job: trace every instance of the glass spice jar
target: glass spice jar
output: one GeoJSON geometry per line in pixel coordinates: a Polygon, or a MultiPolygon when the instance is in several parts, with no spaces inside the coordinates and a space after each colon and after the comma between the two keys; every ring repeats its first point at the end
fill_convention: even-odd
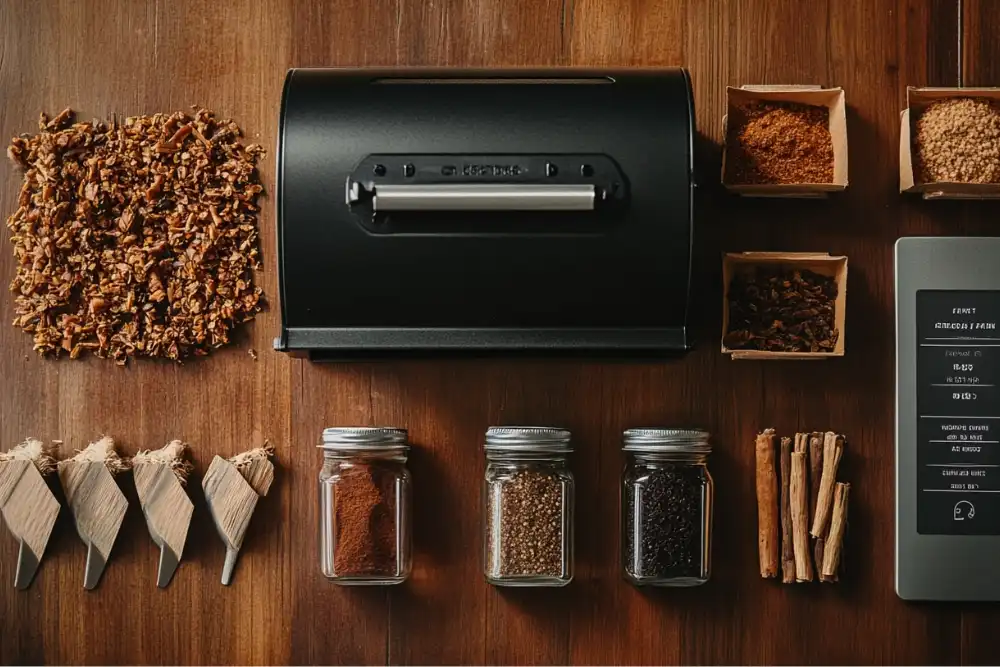
{"type": "Polygon", "coordinates": [[[574,479],[568,467],[568,455],[572,450],[569,431],[547,427],[492,427],[486,433],[485,452],[487,460],[483,496],[485,533],[484,540],[485,576],[489,583],[502,586],[564,586],[573,579],[573,525],[574,479]]]}
{"type": "Polygon", "coordinates": [[[322,435],[323,465],[319,478],[320,516],[320,561],[323,574],[336,583],[347,585],[387,585],[403,582],[411,571],[411,476],[405,465],[409,448],[407,431],[403,429],[374,427],[325,428],[322,435]]]}
{"type": "Polygon", "coordinates": [[[675,587],[694,586],[705,583],[710,578],[712,522],[714,486],[706,461],[711,449],[708,433],[700,430],[653,428],[625,430],[623,448],[627,458],[622,481],[622,558],[625,578],[635,585],[671,586],[675,587]]]}

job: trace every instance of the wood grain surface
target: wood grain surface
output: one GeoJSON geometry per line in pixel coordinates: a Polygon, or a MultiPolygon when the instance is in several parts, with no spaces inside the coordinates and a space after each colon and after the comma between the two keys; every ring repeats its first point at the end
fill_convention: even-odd
{"type": "MultiPolygon", "coordinates": [[[[696,96],[699,182],[692,321],[699,349],[669,363],[434,361],[317,365],[273,352],[270,344],[278,329],[274,209],[267,205],[261,218],[265,270],[259,279],[272,305],[227,349],[187,364],[137,363],[123,370],[99,359],[44,361],[32,354],[30,337],[11,326],[12,297],[0,296],[0,449],[32,437],[63,440],[63,457],[107,432],[125,455],[179,438],[191,444],[195,513],[183,561],[167,590],[156,588],[157,547],[149,540],[130,475],[119,480],[131,505],[98,590],[82,590],[84,548],[64,511],[33,586],[23,593],[12,588],[18,545],[8,534],[0,540],[0,662],[73,664],[680,663],[996,663],[997,606],[905,604],[893,593],[893,244],[900,235],[996,234],[997,203],[927,202],[897,194],[898,123],[907,85],[1000,85],[1000,4],[991,0],[307,0],[0,0],[0,135],[34,130],[38,113],[71,106],[87,118],[184,109],[197,102],[233,119],[271,152],[263,164],[264,184],[273,193],[278,107],[283,76],[291,66],[349,65],[544,66],[687,65],[696,96]],[[484,584],[480,565],[482,434],[488,425],[515,422],[563,425],[575,433],[577,488],[577,580],[561,590],[499,590],[484,584]],[[716,448],[710,460],[717,488],[713,577],[704,588],[641,592],[622,581],[618,563],[618,496],[621,430],[631,426],[687,424],[709,428],[716,448]],[[325,425],[405,426],[411,431],[416,554],[412,580],[394,589],[341,589],[323,580],[317,562],[317,440],[325,425]],[[843,85],[849,106],[850,187],[827,201],[740,200],[726,195],[718,185],[724,87],[749,82],[843,85]],[[845,358],[818,363],[734,362],[718,353],[722,251],[821,251],[848,255],[851,268],[845,358]],[[850,436],[842,478],[851,482],[851,522],[840,584],[785,586],[757,575],[753,434],[768,425],[783,433],[836,429],[850,436]],[[214,455],[230,456],[268,441],[276,447],[274,486],[258,503],[231,587],[218,583],[225,551],[212,526],[199,483],[214,455]]],[[[17,170],[5,159],[0,166],[0,212],[12,212],[19,185],[17,170]]],[[[14,275],[4,227],[0,276],[14,275]]]]}

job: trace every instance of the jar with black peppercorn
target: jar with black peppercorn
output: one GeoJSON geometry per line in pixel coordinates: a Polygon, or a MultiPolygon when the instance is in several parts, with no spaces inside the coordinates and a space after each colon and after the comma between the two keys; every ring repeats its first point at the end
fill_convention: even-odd
{"type": "Polygon", "coordinates": [[[486,434],[485,450],[487,461],[483,496],[485,533],[484,540],[485,576],[489,583],[502,586],[565,586],[573,578],[573,528],[574,478],[568,467],[568,455],[572,450],[569,431],[547,427],[491,427],[486,434]]]}
{"type": "Polygon", "coordinates": [[[656,428],[641,428],[624,431],[623,449],[627,458],[622,485],[622,557],[625,579],[636,585],[670,586],[679,587],[700,585],[708,581],[710,575],[714,484],[705,460],[711,451],[708,433],[700,430],[656,428]]]}
{"type": "Polygon", "coordinates": [[[320,560],[322,573],[335,583],[347,585],[389,585],[403,582],[411,571],[411,477],[406,465],[409,448],[407,430],[379,427],[340,427],[324,429],[322,437],[323,465],[319,478],[320,524],[320,560]]]}

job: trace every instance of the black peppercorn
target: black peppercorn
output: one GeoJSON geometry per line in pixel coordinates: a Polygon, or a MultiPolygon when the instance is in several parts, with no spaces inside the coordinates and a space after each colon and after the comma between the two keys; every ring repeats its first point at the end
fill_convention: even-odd
{"type": "Polygon", "coordinates": [[[706,521],[704,516],[706,476],[702,467],[678,463],[659,463],[639,467],[625,479],[623,503],[625,527],[624,563],[627,574],[636,579],[700,579],[705,577],[703,551],[705,544],[706,521]]]}

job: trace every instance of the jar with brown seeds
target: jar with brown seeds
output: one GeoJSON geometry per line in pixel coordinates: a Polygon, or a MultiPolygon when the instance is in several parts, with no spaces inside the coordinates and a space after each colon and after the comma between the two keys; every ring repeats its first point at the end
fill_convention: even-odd
{"type": "Polygon", "coordinates": [[[564,586],[573,579],[573,528],[574,478],[568,466],[568,456],[571,452],[570,433],[562,429],[547,427],[492,427],[487,431],[485,449],[487,460],[483,494],[485,575],[488,582],[499,586],[564,586]]]}

